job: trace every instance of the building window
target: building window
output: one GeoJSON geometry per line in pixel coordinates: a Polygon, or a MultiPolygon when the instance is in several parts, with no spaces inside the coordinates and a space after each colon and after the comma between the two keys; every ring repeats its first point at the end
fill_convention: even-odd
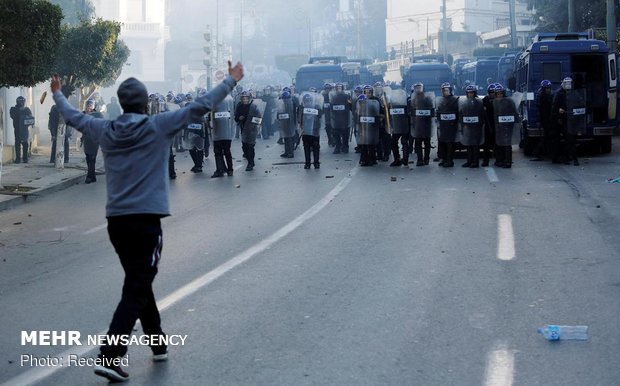
{"type": "Polygon", "coordinates": [[[127,21],[132,22],[139,22],[144,21],[144,4],[143,0],[127,0],[127,21]]]}

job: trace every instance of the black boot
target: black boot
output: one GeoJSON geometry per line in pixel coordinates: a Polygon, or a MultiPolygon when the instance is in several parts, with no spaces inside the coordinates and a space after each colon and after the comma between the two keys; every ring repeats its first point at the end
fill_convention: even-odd
{"type": "MultiPolygon", "coordinates": [[[[504,168],[511,168],[512,162],[512,147],[510,146],[505,146],[504,149],[504,168]]],[[[575,162],[577,162],[577,166],[579,164],[576,158],[575,157],[575,162]]]]}
{"type": "Polygon", "coordinates": [[[214,173],[211,177],[212,178],[223,177],[226,170],[226,168],[224,160],[224,156],[221,149],[217,148],[215,149],[214,150],[214,155],[216,166],[216,170],[214,173]]]}
{"type": "Polygon", "coordinates": [[[308,147],[310,146],[304,146],[304,150],[305,162],[304,169],[310,169],[311,161],[311,149],[308,147]]]}
{"type": "Polygon", "coordinates": [[[21,143],[17,142],[15,145],[14,150],[15,148],[15,159],[14,163],[18,164],[21,163],[21,143]]]}
{"type": "Polygon", "coordinates": [[[443,167],[452,167],[454,166],[453,157],[453,144],[451,143],[446,143],[445,146],[445,158],[443,162],[443,167]]]}
{"type": "Polygon", "coordinates": [[[95,171],[95,164],[94,157],[90,155],[86,155],[87,169],[87,175],[85,181],[86,184],[93,183],[91,182],[96,182],[95,171]]]}
{"type": "Polygon", "coordinates": [[[172,152],[172,148],[169,155],[168,163],[169,175],[170,180],[171,179],[176,179],[175,164],[175,157],[176,157],[172,152]]]}

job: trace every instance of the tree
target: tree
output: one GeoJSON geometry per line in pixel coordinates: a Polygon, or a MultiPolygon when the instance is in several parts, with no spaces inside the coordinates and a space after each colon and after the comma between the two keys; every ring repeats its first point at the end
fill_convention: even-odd
{"type": "MultiPolygon", "coordinates": [[[[528,9],[536,11],[533,17],[538,26],[537,30],[541,32],[566,32],[568,29],[568,0],[528,0],[528,9]]],[[[584,31],[590,28],[602,27],[606,27],[606,0],[597,0],[579,1],[575,0],[576,28],[577,31],[584,31]]],[[[620,18],[620,7],[616,7],[616,19],[620,18]]]]}
{"type": "Polygon", "coordinates": [[[63,92],[69,94],[77,88],[81,90],[82,97],[90,94],[95,88],[113,83],[119,76],[125,63],[129,56],[129,49],[118,37],[120,32],[121,24],[117,22],[98,19],[94,20],[85,20],[75,27],[64,26],[56,67],[57,73],[61,75],[63,80],[63,92]]]}
{"type": "Polygon", "coordinates": [[[54,4],[59,5],[62,9],[64,16],[64,23],[74,26],[79,25],[84,20],[89,20],[93,18],[95,14],[95,8],[91,0],[49,0],[54,4]]]}
{"type": "Polygon", "coordinates": [[[61,35],[61,27],[62,13],[61,8],[44,0],[0,0],[0,87],[16,87],[21,86],[30,87],[49,79],[55,61],[57,48],[61,35]]]}

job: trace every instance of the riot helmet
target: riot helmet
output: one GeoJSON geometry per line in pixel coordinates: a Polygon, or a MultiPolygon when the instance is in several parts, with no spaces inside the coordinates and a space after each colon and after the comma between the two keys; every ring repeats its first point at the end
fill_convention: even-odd
{"type": "Polygon", "coordinates": [[[251,95],[249,91],[243,91],[242,93],[241,91],[240,97],[241,103],[245,105],[249,104],[251,99],[251,95]]]}
{"type": "Polygon", "coordinates": [[[487,86],[487,93],[489,97],[493,97],[495,94],[495,89],[497,85],[496,83],[492,83],[487,86]]]}
{"type": "Polygon", "coordinates": [[[342,83],[336,83],[335,87],[335,91],[339,93],[343,92],[344,90],[344,84],[342,83]]]}
{"type": "Polygon", "coordinates": [[[573,79],[570,77],[566,77],[562,80],[561,87],[565,90],[571,90],[573,87],[573,79]]]}
{"type": "Polygon", "coordinates": [[[497,97],[501,97],[500,98],[504,96],[505,96],[505,90],[503,86],[501,84],[497,83],[494,89],[496,99],[497,97]]]}
{"type": "Polygon", "coordinates": [[[468,98],[469,97],[471,96],[468,94],[472,94],[471,97],[476,97],[477,95],[477,87],[474,85],[468,85],[465,90],[468,98]]]}
{"type": "Polygon", "coordinates": [[[19,107],[24,107],[25,105],[25,98],[22,96],[20,96],[16,98],[16,105],[19,107]]]}
{"type": "Polygon", "coordinates": [[[424,87],[423,83],[419,82],[416,82],[411,88],[411,92],[419,93],[423,93],[424,91],[424,87]]]}
{"type": "Polygon", "coordinates": [[[451,96],[453,95],[453,90],[452,85],[448,82],[444,82],[441,86],[441,90],[442,94],[444,97],[451,96]]]}
{"type": "Polygon", "coordinates": [[[330,83],[325,83],[324,86],[324,90],[329,91],[331,91],[333,87],[332,86],[330,83]]]}
{"type": "Polygon", "coordinates": [[[85,104],[85,108],[86,112],[90,112],[94,110],[95,108],[95,100],[91,98],[92,99],[88,99],[85,104]]]}
{"type": "Polygon", "coordinates": [[[290,99],[291,97],[291,95],[289,91],[283,91],[281,94],[281,99],[290,99]]]}
{"type": "Polygon", "coordinates": [[[365,85],[363,88],[363,94],[367,96],[372,96],[374,95],[374,91],[373,87],[369,85],[365,85]]]}

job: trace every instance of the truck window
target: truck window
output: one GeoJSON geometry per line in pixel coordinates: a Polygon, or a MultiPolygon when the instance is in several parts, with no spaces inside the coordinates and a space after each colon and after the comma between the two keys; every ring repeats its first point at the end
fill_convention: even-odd
{"type": "Polygon", "coordinates": [[[556,83],[560,83],[562,80],[561,73],[562,75],[561,68],[561,63],[542,63],[542,78],[550,81],[556,83]]]}

